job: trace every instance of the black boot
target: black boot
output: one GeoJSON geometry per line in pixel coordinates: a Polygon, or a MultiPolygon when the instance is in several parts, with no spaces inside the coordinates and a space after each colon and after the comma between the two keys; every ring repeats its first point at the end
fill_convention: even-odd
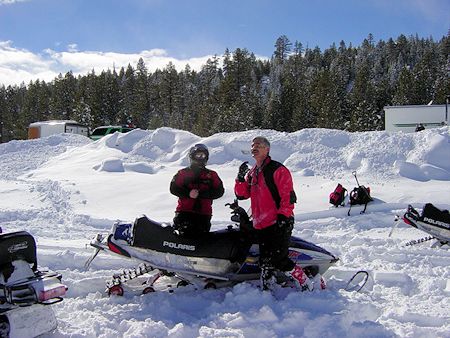
{"type": "Polygon", "coordinates": [[[263,265],[261,268],[260,283],[262,290],[273,290],[274,286],[276,283],[275,270],[272,266],[268,265],[263,265]]]}

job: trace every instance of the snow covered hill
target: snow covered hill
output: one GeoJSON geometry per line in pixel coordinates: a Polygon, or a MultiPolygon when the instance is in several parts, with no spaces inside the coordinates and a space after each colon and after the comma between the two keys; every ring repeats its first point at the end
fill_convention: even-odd
{"type": "Polygon", "coordinates": [[[204,139],[184,131],[165,128],[154,130],[135,130],[126,134],[113,134],[95,142],[81,136],[62,134],[41,139],[0,144],[0,225],[4,232],[27,230],[37,239],[39,265],[61,272],[69,289],[67,299],[54,306],[60,327],[48,337],[199,337],[392,337],[449,337],[450,255],[448,247],[432,248],[429,242],[405,248],[406,241],[426,236],[421,232],[403,223],[388,237],[396,214],[402,214],[409,203],[420,209],[428,201],[442,208],[450,208],[450,135],[448,127],[411,134],[379,132],[351,133],[335,130],[309,129],[291,133],[282,133],[270,130],[217,134],[204,139]],[[231,224],[229,210],[224,204],[233,200],[233,186],[238,167],[242,161],[252,161],[249,152],[251,138],[262,134],[272,142],[271,155],[292,170],[298,199],[294,234],[322,246],[340,257],[340,263],[328,272],[329,289],[310,293],[287,292],[276,298],[246,283],[229,288],[172,294],[162,293],[108,298],[104,292],[106,279],[131,263],[122,259],[100,254],[87,272],[82,266],[93,250],[85,245],[98,233],[106,233],[117,219],[131,221],[142,213],[158,221],[171,222],[177,199],[168,192],[169,181],[178,169],[188,164],[187,152],[194,143],[205,143],[210,149],[209,167],[217,171],[225,183],[226,194],[214,203],[213,228],[220,228],[231,224]],[[359,208],[354,208],[349,217],[345,208],[331,208],[327,197],[339,182],[349,189],[357,185],[351,171],[356,171],[360,184],[370,186],[375,201],[369,204],[366,214],[359,214],[359,208]],[[371,275],[370,283],[363,293],[349,293],[342,290],[345,280],[358,269],[367,269],[371,275]]]}

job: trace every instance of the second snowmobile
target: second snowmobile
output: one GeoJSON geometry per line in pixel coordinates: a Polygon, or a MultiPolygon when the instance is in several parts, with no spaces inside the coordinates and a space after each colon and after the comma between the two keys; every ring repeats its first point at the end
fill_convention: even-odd
{"type": "MultiPolygon", "coordinates": [[[[421,214],[413,207],[409,205],[403,217],[404,222],[412,226],[429,234],[430,237],[417,241],[421,242],[427,240],[436,239],[436,244],[440,246],[447,244],[448,245],[450,241],[450,215],[448,210],[441,210],[430,203],[425,204],[421,214]]],[[[417,240],[410,243],[411,244],[416,244],[417,240]]]]}
{"type": "Polygon", "coordinates": [[[68,288],[61,281],[62,276],[58,273],[37,268],[36,245],[34,238],[26,230],[8,233],[0,233],[0,337],[34,337],[53,330],[57,324],[53,311],[49,305],[61,302],[68,288]]]}
{"type": "MultiPolygon", "coordinates": [[[[178,278],[177,286],[194,285],[198,288],[214,288],[249,280],[258,280],[260,276],[259,257],[259,248],[252,236],[251,223],[245,210],[235,201],[229,205],[232,211],[232,220],[240,224],[237,228],[231,225],[225,229],[207,233],[198,238],[188,238],[178,235],[172,226],[165,226],[144,216],[138,217],[133,224],[119,223],[114,224],[111,232],[106,237],[100,234],[90,243],[96,250],[92,256],[86,263],[86,269],[100,251],[116,254],[136,260],[141,263],[136,269],[126,270],[122,273],[114,276],[107,284],[107,293],[122,295],[124,291],[122,284],[152,271],[156,271],[144,285],[143,293],[155,291],[155,282],[162,276],[169,276],[178,278]]],[[[289,256],[294,262],[302,267],[309,276],[313,277],[318,274],[322,275],[340,259],[323,248],[292,235],[289,251],[289,256]]]]}

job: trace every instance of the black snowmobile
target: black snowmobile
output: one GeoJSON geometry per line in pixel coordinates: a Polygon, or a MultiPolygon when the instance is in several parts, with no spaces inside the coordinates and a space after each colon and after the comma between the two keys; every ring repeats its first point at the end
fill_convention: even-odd
{"type": "MultiPolygon", "coordinates": [[[[258,280],[260,276],[259,257],[259,247],[255,243],[252,233],[251,222],[245,210],[235,201],[231,204],[226,204],[233,210],[231,219],[240,225],[236,228],[232,224],[225,229],[207,233],[200,238],[188,238],[178,235],[172,226],[165,226],[144,216],[138,217],[133,224],[114,223],[111,233],[106,236],[100,234],[90,243],[96,250],[86,263],[86,269],[100,251],[117,254],[124,257],[135,259],[142,263],[135,269],[126,270],[116,275],[107,284],[107,290],[108,294],[122,295],[124,291],[124,283],[153,271],[155,273],[143,284],[143,293],[154,292],[156,280],[163,276],[175,277],[178,281],[175,287],[193,285],[197,288],[214,288],[235,284],[243,281],[258,280]]],[[[302,267],[309,276],[313,277],[318,274],[322,275],[339,260],[335,255],[316,245],[296,237],[292,236],[289,252],[289,257],[302,267]]],[[[279,278],[286,278],[281,272],[279,278]]]]}
{"type": "Polygon", "coordinates": [[[50,331],[56,328],[56,319],[52,309],[48,306],[62,301],[67,289],[65,285],[61,283],[61,274],[49,271],[39,270],[37,264],[35,239],[28,232],[20,231],[10,233],[0,234],[0,337],[34,337],[50,331]]]}
{"type": "Polygon", "coordinates": [[[449,245],[450,239],[450,215],[448,210],[441,210],[430,203],[426,203],[421,214],[409,204],[406,212],[403,217],[404,222],[412,226],[429,234],[431,236],[410,242],[406,245],[410,245],[434,239],[437,240],[435,244],[441,246],[446,244],[449,245]]]}

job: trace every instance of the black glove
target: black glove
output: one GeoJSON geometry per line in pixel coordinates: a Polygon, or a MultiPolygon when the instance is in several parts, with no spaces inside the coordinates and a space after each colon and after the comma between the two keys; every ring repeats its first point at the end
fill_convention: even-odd
{"type": "Polygon", "coordinates": [[[291,215],[291,217],[286,217],[285,215],[281,214],[277,214],[277,225],[281,228],[287,229],[285,230],[288,231],[292,231],[294,224],[294,219],[291,215]]]}
{"type": "Polygon", "coordinates": [[[246,162],[244,162],[240,165],[237,177],[237,180],[240,182],[245,182],[245,176],[248,172],[250,170],[247,164],[248,164],[247,160],[246,162]]]}

